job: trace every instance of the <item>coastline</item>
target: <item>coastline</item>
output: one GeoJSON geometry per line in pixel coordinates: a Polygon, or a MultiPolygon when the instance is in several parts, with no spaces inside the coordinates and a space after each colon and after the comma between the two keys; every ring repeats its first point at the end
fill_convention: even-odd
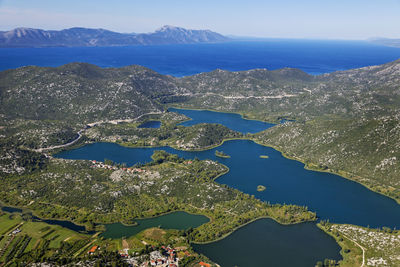
{"type": "Polygon", "coordinates": [[[281,225],[286,226],[294,225],[297,224],[314,222],[318,219],[313,220],[303,221],[295,223],[284,223],[280,222],[274,218],[270,216],[262,216],[253,219],[243,224],[236,227],[230,232],[216,239],[211,241],[199,242],[191,241],[191,243],[198,244],[208,244],[216,242],[224,239],[235,232],[236,231],[245,226],[254,222],[258,220],[265,219],[270,219],[281,225]]]}
{"type": "MultiPolygon", "coordinates": [[[[340,247],[341,248],[340,255],[342,256],[342,260],[339,262],[341,262],[347,266],[347,264],[353,264],[350,262],[358,257],[356,256],[362,257],[362,251],[358,246],[354,246],[354,241],[350,239],[344,235],[342,236],[344,237],[349,241],[351,245],[346,244],[345,240],[341,238],[341,235],[338,236],[329,231],[319,223],[315,225],[320,229],[326,234],[332,237],[335,241],[340,247]],[[354,248],[359,249],[360,249],[360,253],[355,253],[355,255],[348,255],[354,253],[354,248]],[[345,253],[345,249],[350,251],[350,253],[345,253]]],[[[356,262],[359,264],[356,266],[361,266],[361,262],[356,262]]],[[[339,264],[340,267],[343,264],[339,264]]]]}
{"type": "MultiPolygon", "coordinates": [[[[87,228],[85,224],[79,223],[76,222],[67,218],[56,218],[40,217],[35,211],[35,210],[30,209],[25,206],[19,206],[19,207],[11,205],[5,205],[2,201],[0,204],[0,208],[3,207],[7,207],[12,208],[19,209],[22,211],[20,212],[16,212],[14,213],[18,213],[23,214],[24,211],[27,211],[32,213],[32,215],[36,217],[41,221],[48,224],[50,223],[44,222],[44,220],[60,221],[60,222],[64,221],[65,222],[69,222],[75,224],[76,226],[80,226],[85,228],[85,231],[91,231],[91,230],[87,230],[87,228]]],[[[2,211],[3,212],[12,214],[15,212],[2,211]]],[[[69,229],[67,227],[56,224],[57,225],[61,227],[69,229]]],[[[99,231],[93,230],[96,233],[98,233],[102,231],[99,231]]],[[[70,229],[71,230],[76,232],[79,233],[78,231],[70,229]]],[[[88,235],[87,233],[82,233],[80,234],[84,234],[88,235]]]]}
{"type": "MultiPolygon", "coordinates": [[[[350,176],[362,178],[362,177],[357,175],[348,173],[348,172],[343,170],[339,170],[336,172],[330,169],[323,170],[312,166],[313,163],[309,164],[305,163],[304,159],[287,155],[284,151],[273,145],[269,144],[264,144],[251,137],[240,137],[236,138],[229,138],[223,139],[220,143],[210,146],[202,148],[196,149],[184,149],[171,145],[166,145],[158,146],[160,145],[150,146],[133,146],[125,143],[111,142],[106,143],[114,143],[125,147],[136,148],[156,148],[166,146],[168,146],[176,150],[192,152],[209,150],[223,145],[226,141],[237,140],[247,140],[252,141],[258,144],[263,146],[272,148],[275,150],[280,152],[285,158],[303,163],[305,169],[312,171],[324,172],[333,174],[345,179],[355,182],[365,187],[369,190],[394,200],[398,204],[400,205],[400,199],[397,199],[383,192],[379,192],[376,188],[351,177],[350,176]]],[[[61,150],[57,149],[51,152],[49,152],[51,155],[62,151],[80,147],[86,144],[94,143],[95,142],[83,143],[78,142],[70,146],[61,148],[61,150]]],[[[191,110],[206,110],[216,112],[226,113],[231,114],[237,114],[241,115],[243,119],[254,120],[250,119],[244,118],[242,114],[238,113],[217,111],[206,109],[188,109],[191,110]]],[[[172,106],[173,108],[180,109],[186,109],[184,108],[179,108],[172,106]]],[[[267,122],[260,120],[254,119],[255,121],[267,122]]]]}
{"type": "MultiPolygon", "coordinates": [[[[255,118],[250,117],[244,113],[240,112],[222,111],[215,110],[211,109],[195,108],[189,107],[191,108],[187,108],[180,106],[171,105],[167,107],[167,111],[169,108],[173,108],[183,110],[203,111],[208,111],[222,113],[231,114],[235,114],[240,115],[241,118],[245,120],[256,121],[273,124],[277,125],[280,122],[272,121],[267,121],[255,118]]],[[[183,121],[183,122],[193,120],[191,119],[183,121]]]]}
{"type": "MultiPolygon", "coordinates": [[[[205,214],[198,213],[194,213],[194,212],[182,209],[179,209],[175,210],[171,210],[167,212],[154,216],[147,217],[143,217],[132,219],[135,220],[141,220],[152,219],[164,216],[170,214],[178,212],[184,212],[191,215],[203,216],[209,219],[209,221],[205,223],[204,224],[206,224],[212,221],[212,218],[205,214]]],[[[135,223],[133,224],[129,224],[119,221],[117,222],[104,224],[100,224],[105,227],[109,224],[119,223],[123,225],[124,226],[131,227],[135,227],[139,225],[140,225],[140,223],[135,221],[135,223]]],[[[107,230],[103,231],[100,231],[100,234],[98,235],[101,235],[107,231],[107,230]]],[[[110,238],[115,240],[121,238],[110,238]]],[[[147,229],[154,228],[152,227],[148,228],[145,229],[147,229]]],[[[201,224],[199,227],[203,224],[201,224]]]]}
{"type": "MultiPolygon", "coordinates": [[[[166,145],[158,146],[160,145],[150,146],[133,146],[125,143],[111,142],[106,143],[114,143],[125,147],[136,148],[160,148],[164,146],[167,146],[177,150],[190,152],[203,151],[209,150],[223,145],[226,141],[239,140],[247,140],[252,141],[262,146],[273,148],[275,150],[280,152],[285,158],[303,163],[305,169],[312,171],[322,172],[329,173],[336,175],[340,177],[357,183],[363,186],[369,190],[394,200],[398,204],[400,205],[400,199],[397,199],[383,192],[379,192],[376,188],[351,177],[356,177],[363,178],[357,175],[348,173],[348,172],[343,170],[339,170],[336,172],[330,169],[323,170],[315,167],[310,164],[305,163],[304,159],[287,155],[284,151],[273,145],[269,144],[264,144],[260,142],[254,138],[250,137],[238,137],[236,138],[229,138],[223,139],[220,143],[210,146],[202,148],[196,149],[185,149],[179,148],[175,146],[166,145]]],[[[70,146],[61,148],[61,150],[57,149],[48,153],[52,154],[57,153],[61,151],[80,147],[86,144],[94,143],[95,142],[83,143],[78,142],[70,146]]],[[[241,115],[244,119],[251,120],[251,119],[244,118],[242,114],[238,113],[217,111],[206,109],[188,109],[191,110],[207,110],[209,111],[241,115]]],[[[253,119],[257,121],[266,122],[261,120],[253,119]]],[[[185,109],[183,108],[171,107],[178,109],[185,109]]]]}
{"type": "MultiPolygon", "coordinates": [[[[397,200],[392,197],[387,195],[382,192],[378,192],[369,186],[361,182],[354,179],[350,178],[350,174],[346,175],[346,172],[339,170],[340,173],[332,171],[331,169],[322,170],[317,168],[311,164],[307,164],[304,159],[288,155],[283,151],[277,147],[273,145],[268,144],[264,144],[254,138],[250,137],[243,137],[239,138],[229,138],[223,139],[220,143],[210,146],[198,149],[186,149],[178,148],[174,146],[168,146],[181,151],[203,151],[212,149],[223,145],[226,141],[237,140],[248,140],[253,142],[262,146],[269,147],[281,153],[282,156],[288,159],[297,161],[303,163],[305,169],[312,171],[324,172],[333,174],[339,176],[343,178],[357,183],[365,187],[369,190],[380,194],[390,198],[394,200],[400,205],[400,200],[397,200]]],[[[294,223],[281,223],[272,217],[268,216],[261,217],[255,218],[241,225],[236,227],[231,231],[220,237],[214,240],[203,242],[198,242],[192,241],[192,243],[197,244],[204,244],[216,242],[225,238],[239,229],[253,222],[264,218],[271,219],[278,223],[282,225],[290,225],[294,223]]],[[[169,145],[158,146],[130,146],[126,144],[122,143],[115,143],[122,146],[136,148],[159,148],[169,145]]],[[[185,210],[177,210],[175,211],[171,211],[156,216],[141,218],[140,219],[152,218],[162,216],[172,212],[181,211],[188,212],[185,210]]],[[[229,172],[229,167],[227,171],[221,174],[214,178],[214,181],[223,175],[229,172]]],[[[208,218],[212,221],[210,217],[204,214],[200,213],[199,214],[191,212],[187,213],[206,216],[208,218]]],[[[252,120],[252,119],[243,118],[243,114],[239,114],[243,119],[252,120]]],[[[75,144],[74,146],[84,145],[84,142],[79,144],[75,144]]],[[[209,109],[189,109],[192,110],[207,110],[209,109]]],[[[222,112],[225,113],[237,114],[239,113],[227,112],[222,112]]],[[[214,112],[220,112],[222,111],[209,110],[214,112]]],[[[255,119],[255,120],[264,122],[264,121],[255,119]]],[[[181,108],[173,107],[179,109],[185,109],[181,108]]],[[[114,143],[116,142],[108,142],[110,143],[114,143]]],[[[340,243],[337,241],[338,245],[340,243]]]]}
{"type": "MultiPolygon", "coordinates": [[[[355,182],[365,187],[369,190],[392,199],[398,204],[400,205],[400,199],[397,199],[383,192],[379,192],[377,189],[372,186],[350,177],[350,176],[362,178],[361,176],[354,174],[348,172],[343,170],[339,170],[336,172],[330,169],[323,170],[312,166],[312,165],[305,163],[304,159],[299,158],[290,156],[288,156],[285,152],[273,145],[265,144],[259,142],[253,138],[249,138],[243,137],[245,138],[236,138],[239,140],[250,140],[260,145],[272,148],[275,150],[280,152],[285,158],[298,161],[304,164],[304,168],[311,171],[314,171],[330,173],[341,177],[348,180],[355,182]]],[[[274,122],[266,121],[258,119],[247,118],[245,113],[238,113],[226,111],[221,111],[209,109],[193,108],[186,108],[179,106],[171,105],[170,107],[183,110],[188,110],[209,111],[222,113],[233,114],[237,114],[243,118],[241,119],[258,121],[274,124],[276,125],[279,123],[274,122]]],[[[220,145],[221,145],[226,141],[233,140],[237,139],[224,139],[220,145]]],[[[217,147],[219,147],[216,145],[210,148],[211,149],[217,147]]],[[[198,151],[207,150],[207,149],[198,150],[198,151]]],[[[376,185],[379,187],[380,185],[376,185]]]]}

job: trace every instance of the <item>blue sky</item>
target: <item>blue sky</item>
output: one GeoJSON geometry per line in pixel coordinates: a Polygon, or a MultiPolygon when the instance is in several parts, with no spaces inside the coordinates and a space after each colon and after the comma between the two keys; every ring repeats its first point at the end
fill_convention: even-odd
{"type": "Polygon", "coordinates": [[[225,34],[263,37],[339,39],[364,39],[372,37],[379,37],[400,38],[400,0],[296,0],[240,0],[104,0],[0,0],[0,30],[7,30],[18,27],[27,27],[49,29],[60,29],[78,26],[96,28],[103,28],[123,32],[151,32],[163,25],[172,25],[195,29],[209,29],[225,34]]]}

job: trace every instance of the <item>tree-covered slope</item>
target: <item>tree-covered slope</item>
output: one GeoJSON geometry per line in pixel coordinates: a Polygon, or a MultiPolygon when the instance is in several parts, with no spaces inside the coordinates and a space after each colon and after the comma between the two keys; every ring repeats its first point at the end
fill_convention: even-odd
{"type": "Polygon", "coordinates": [[[182,105],[188,107],[206,108],[243,113],[249,116],[269,120],[275,120],[279,117],[284,116],[305,120],[315,117],[330,115],[347,117],[389,115],[399,110],[400,96],[400,60],[382,65],[338,72],[317,76],[310,76],[296,69],[284,69],[275,71],[261,70],[256,70],[236,72],[216,71],[182,78],[180,81],[193,95],[187,95],[182,105]]]}
{"type": "Polygon", "coordinates": [[[256,141],[262,144],[276,147],[287,155],[305,162],[309,168],[325,171],[329,170],[364,184],[374,190],[388,195],[400,201],[400,123],[399,116],[392,117],[388,116],[371,119],[318,119],[301,123],[291,122],[280,125],[255,135],[256,141]]]}
{"type": "Polygon", "coordinates": [[[3,117],[10,119],[20,118],[38,120],[47,119],[87,123],[99,120],[109,120],[134,118],[147,112],[157,112],[163,109],[154,99],[161,95],[179,92],[172,77],[164,76],[141,66],[132,66],[116,69],[103,69],[93,65],[82,63],[72,63],[56,68],[35,67],[31,66],[0,72],[0,111],[3,117]]]}
{"type": "MultiPolygon", "coordinates": [[[[221,70],[180,78],[162,75],[140,66],[104,69],[86,63],[74,63],[55,68],[27,67],[0,72],[0,134],[6,142],[18,140],[17,144],[34,148],[68,142],[84,124],[102,121],[133,119],[150,112],[162,112],[168,105],[236,112],[259,119],[278,122],[281,118],[295,119],[297,123],[289,123],[269,129],[255,137],[260,143],[277,147],[283,151],[312,165],[332,170],[392,196],[398,197],[400,188],[399,122],[400,106],[400,60],[382,65],[312,76],[294,68],[271,71],[263,69],[235,72],[221,70]]],[[[186,135],[173,134],[174,127],[165,133],[161,132],[144,140],[139,140],[128,130],[111,126],[94,128],[88,132],[102,139],[121,137],[122,142],[145,143],[163,143],[164,139],[180,144],[197,137],[185,130],[186,135]]],[[[216,127],[203,126],[204,132],[215,131],[216,127]]]]}

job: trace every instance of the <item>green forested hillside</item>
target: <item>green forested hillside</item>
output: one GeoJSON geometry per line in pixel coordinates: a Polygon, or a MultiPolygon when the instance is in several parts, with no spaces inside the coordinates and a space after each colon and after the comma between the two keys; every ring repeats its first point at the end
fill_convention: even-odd
{"type": "MultiPolygon", "coordinates": [[[[55,68],[27,67],[0,72],[0,134],[3,142],[14,143],[19,147],[37,148],[66,143],[76,137],[78,131],[86,124],[100,121],[133,120],[144,114],[162,112],[169,105],[193,108],[201,108],[241,113],[248,117],[276,122],[283,118],[295,119],[297,123],[290,123],[272,128],[256,136],[258,142],[276,147],[313,165],[327,168],[395,197],[400,189],[399,137],[400,91],[400,60],[382,65],[313,76],[296,69],[286,69],[271,71],[263,69],[235,72],[221,70],[180,78],[162,75],[140,66],[104,69],[85,63],[74,63],[55,68]]],[[[192,129],[178,129],[164,127],[160,130],[139,130],[128,125],[102,124],[87,131],[88,136],[96,140],[117,141],[131,145],[149,145],[166,144],[187,149],[197,149],[217,144],[224,138],[238,137],[218,126],[198,126],[192,129]]],[[[0,161],[4,162],[5,156],[0,161]]]]}
{"type": "Polygon", "coordinates": [[[160,111],[162,107],[153,99],[172,92],[179,92],[174,82],[174,78],[161,75],[141,66],[132,66],[116,69],[103,69],[96,66],[84,63],[72,63],[56,68],[26,67],[0,72],[0,84],[1,100],[0,111],[4,118],[11,119],[21,119],[42,120],[46,119],[63,121],[89,123],[101,120],[109,120],[134,118],[144,113],[160,111]]]}
{"type": "Polygon", "coordinates": [[[45,148],[53,148],[77,140],[74,145],[98,141],[116,142],[128,146],[156,146],[167,145],[186,150],[210,148],[229,138],[248,138],[280,150],[286,155],[306,163],[307,167],[322,171],[331,171],[358,182],[400,201],[400,60],[387,64],[315,76],[293,69],[270,71],[261,69],[237,72],[219,70],[181,78],[162,75],[140,66],[104,69],[85,63],[73,63],[55,68],[27,67],[0,72],[0,168],[1,182],[0,201],[13,206],[28,207],[40,216],[50,218],[63,218],[92,227],[97,223],[123,221],[128,223],[131,218],[152,216],[175,210],[206,214],[212,221],[197,228],[189,235],[192,241],[209,241],[221,237],[249,221],[264,216],[270,216],[283,223],[292,223],[315,219],[315,214],[307,211],[306,207],[273,205],[260,201],[251,196],[217,183],[212,180],[227,170],[223,165],[210,161],[189,161],[161,152],[153,156],[154,162],[142,167],[140,172],[94,165],[87,161],[53,160],[45,148]],[[185,128],[176,124],[189,118],[166,110],[170,106],[207,109],[240,113],[247,117],[273,122],[287,119],[291,120],[253,135],[244,135],[217,124],[200,124],[185,128]],[[162,121],[161,127],[157,129],[138,128],[141,123],[150,120],[162,121]]]}
{"type": "Polygon", "coordinates": [[[398,117],[391,117],[387,116],[374,119],[362,119],[358,120],[342,119],[317,119],[303,123],[289,122],[255,135],[256,141],[262,144],[272,146],[282,151],[287,155],[301,160],[311,168],[324,171],[331,171],[364,184],[374,190],[388,195],[400,201],[400,169],[399,165],[400,153],[400,122],[398,117]]]}

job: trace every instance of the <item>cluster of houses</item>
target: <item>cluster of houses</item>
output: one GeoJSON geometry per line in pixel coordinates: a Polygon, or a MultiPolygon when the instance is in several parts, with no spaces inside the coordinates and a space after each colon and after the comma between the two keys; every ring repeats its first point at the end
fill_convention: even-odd
{"type": "MultiPolygon", "coordinates": [[[[140,258],[144,256],[130,256],[128,249],[120,250],[120,254],[130,266],[151,267],[151,266],[166,267],[178,267],[179,263],[180,257],[190,256],[191,255],[186,249],[186,247],[182,247],[172,248],[168,246],[162,246],[160,250],[156,250],[149,253],[147,260],[143,261],[139,261],[139,257],[140,258]],[[178,252],[183,254],[180,256],[178,256],[178,252]]],[[[96,245],[93,245],[88,252],[89,255],[95,253],[100,247],[96,245]]],[[[197,264],[201,267],[211,267],[211,265],[207,263],[201,261],[197,264]]]]}
{"type": "Polygon", "coordinates": [[[15,235],[21,232],[22,231],[18,228],[16,228],[16,229],[12,231],[9,235],[12,236],[10,235],[15,235]]]}
{"type": "Polygon", "coordinates": [[[179,259],[176,254],[174,249],[168,247],[162,246],[162,248],[161,252],[157,250],[150,253],[150,266],[158,266],[173,267],[177,267],[179,259]]]}
{"type": "Polygon", "coordinates": [[[101,168],[111,170],[118,170],[120,169],[127,172],[132,173],[145,173],[146,171],[146,170],[139,168],[135,168],[129,167],[131,168],[123,167],[119,167],[105,164],[105,163],[94,160],[91,161],[93,165],[91,166],[94,168],[101,168]]]}

